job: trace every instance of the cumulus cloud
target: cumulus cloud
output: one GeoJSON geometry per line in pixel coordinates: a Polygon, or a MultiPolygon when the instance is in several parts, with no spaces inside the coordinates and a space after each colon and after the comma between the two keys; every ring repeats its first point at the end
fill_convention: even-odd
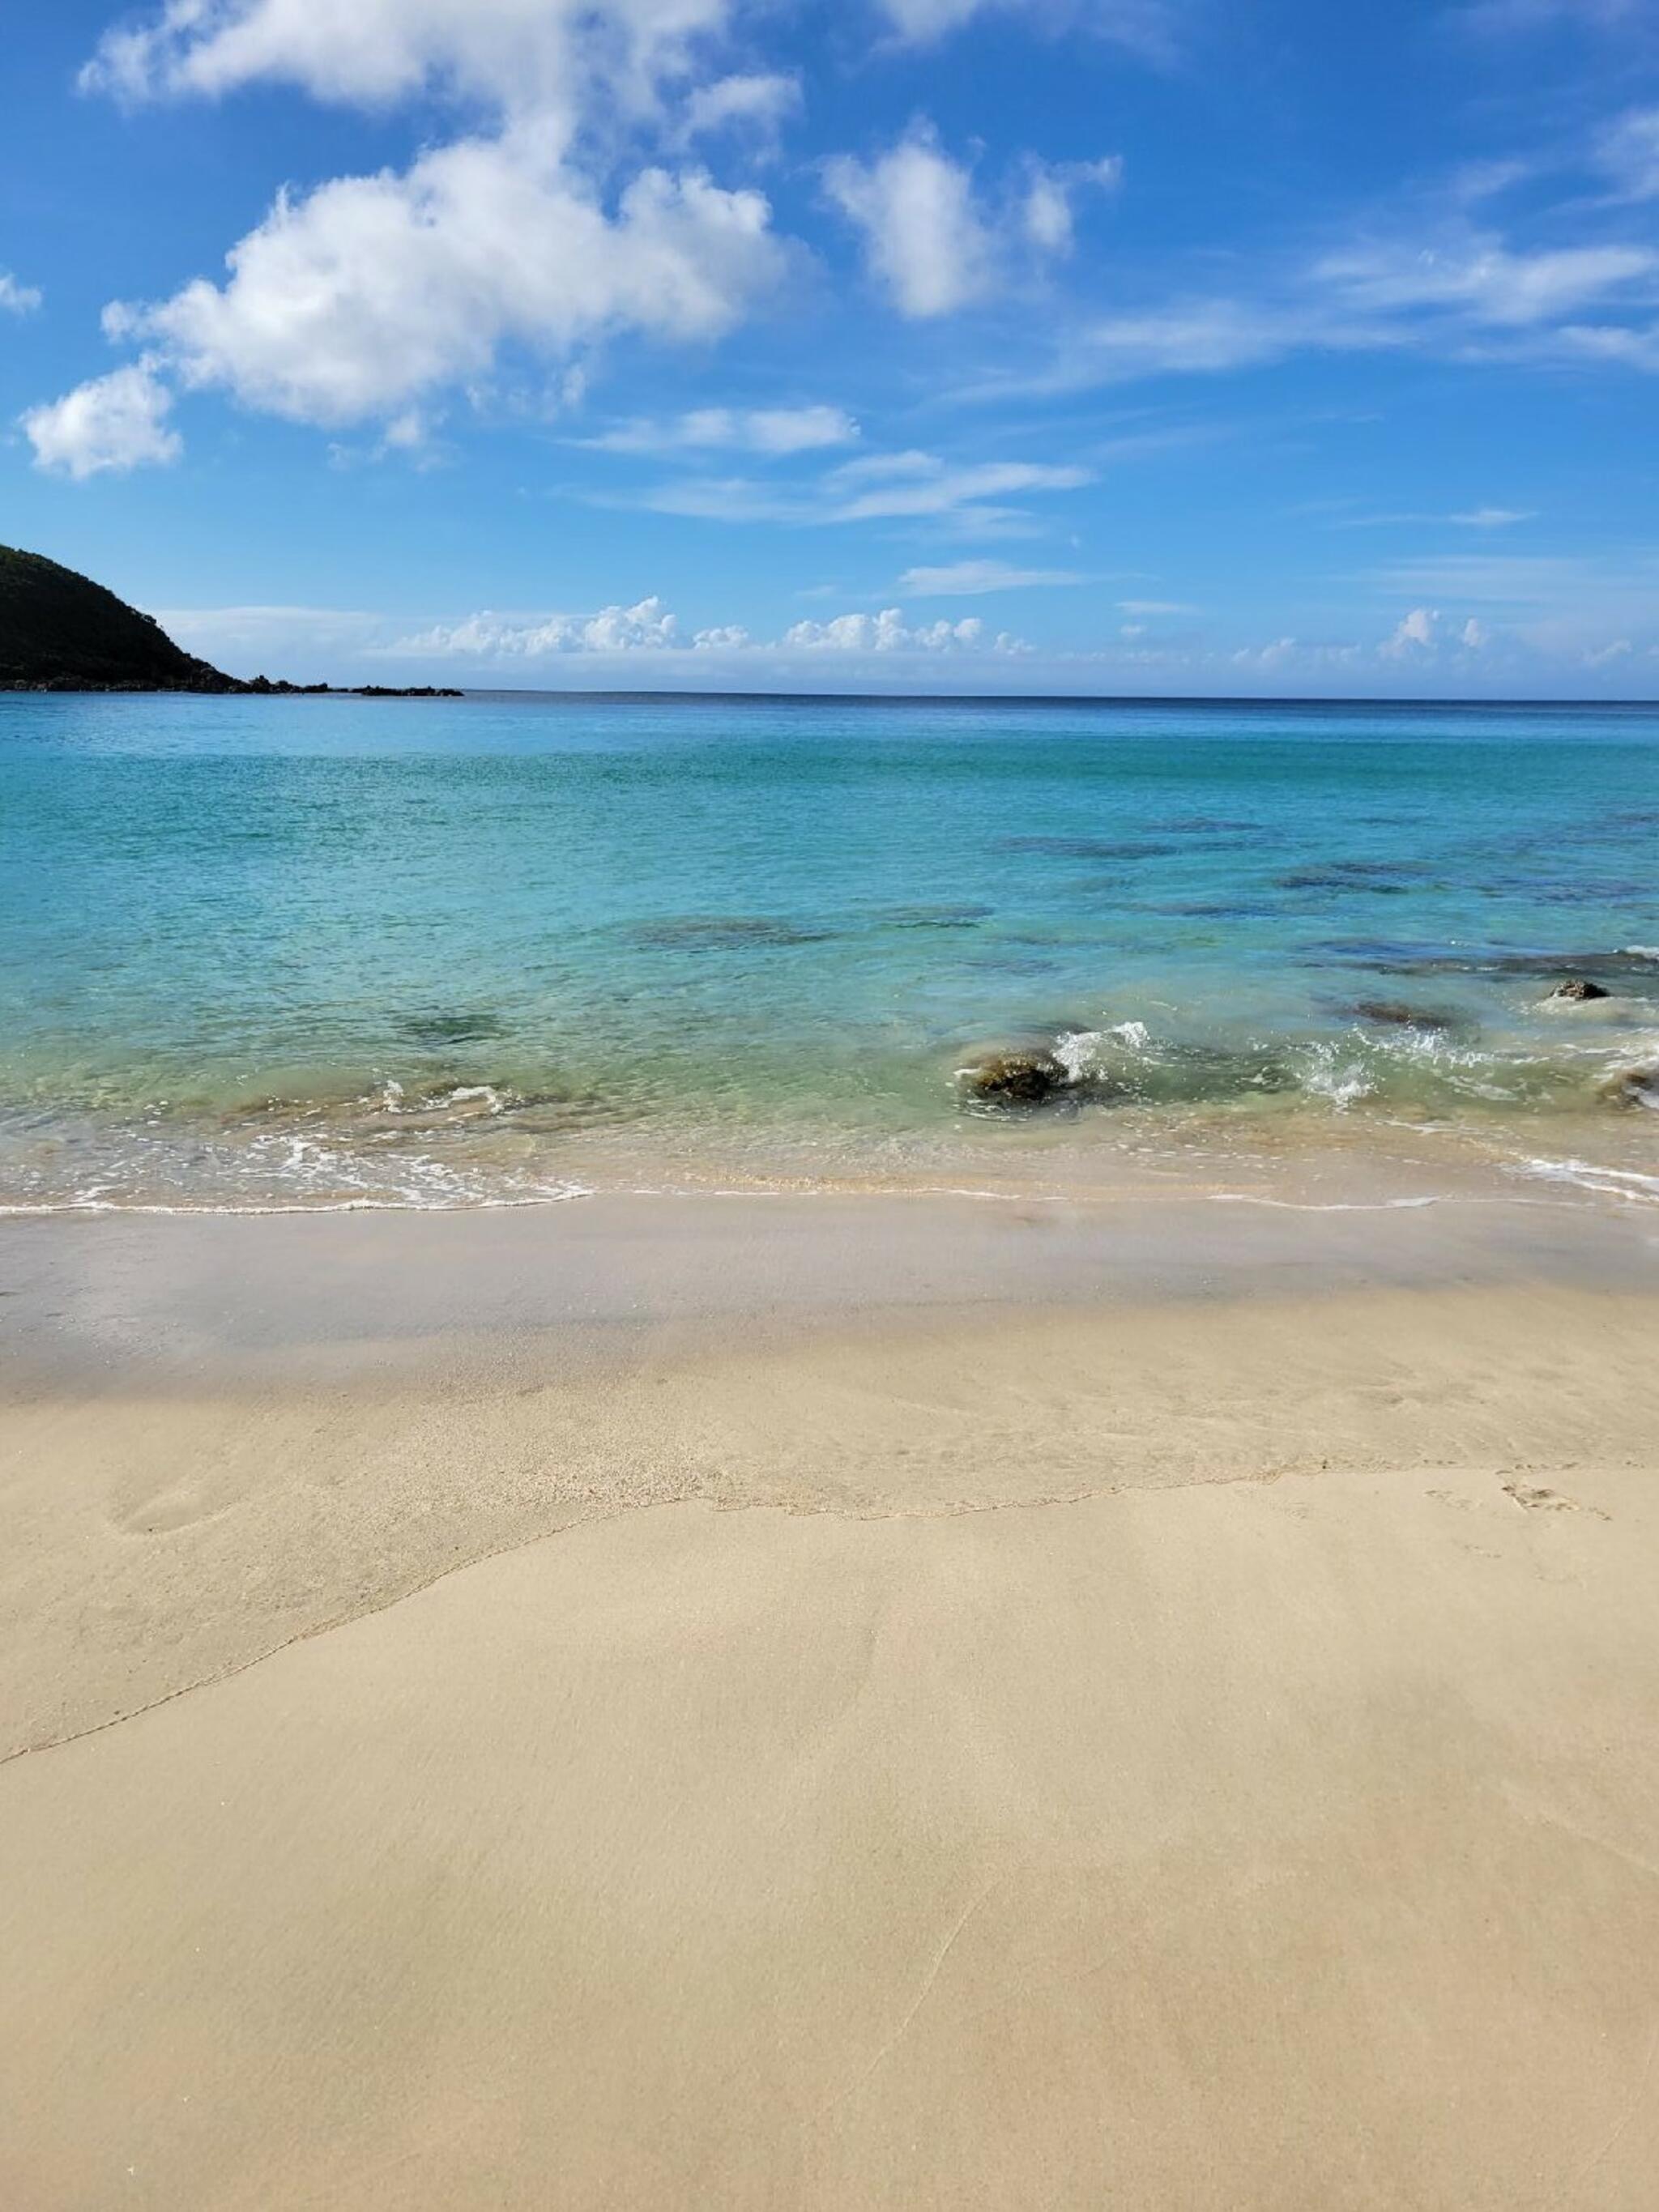
{"type": "Polygon", "coordinates": [[[612,605],[590,615],[553,615],[526,622],[482,611],[453,624],[437,624],[398,641],[389,650],[419,657],[465,657],[485,659],[535,659],[574,653],[617,653],[666,649],[684,643],[675,616],[653,595],[629,606],[612,605]]]}
{"type": "Polygon", "coordinates": [[[681,146],[696,132],[778,116],[793,96],[793,79],[708,74],[735,0],[171,0],[145,21],[107,33],[82,75],[85,87],[131,100],[224,94],[256,82],[288,82],[321,100],[382,107],[420,95],[447,97],[489,112],[489,125],[431,146],[406,168],[334,178],[306,192],[282,192],[264,220],[228,251],[225,282],[197,277],[167,299],[106,311],[111,337],[138,339],[185,386],[222,388],[246,405],[327,427],[409,415],[415,404],[447,387],[482,388],[507,347],[556,357],[623,332],[678,342],[713,340],[729,331],[783,275],[787,260],[762,192],[722,188],[698,167],[626,166],[630,132],[681,146]]]}
{"type": "Polygon", "coordinates": [[[56,401],[28,410],[21,419],[39,468],[82,480],[103,472],[124,473],[143,465],[169,464],[182,453],[182,440],[167,422],[173,397],[149,362],[139,362],[88,381],[56,401]]]}
{"type": "Polygon", "coordinates": [[[1361,648],[1355,643],[1305,641],[1287,635],[1258,647],[1240,647],[1229,656],[1231,665],[1240,670],[1272,676],[1296,672],[1311,675],[1352,668],[1361,658],[1361,648]]]}
{"type": "Polygon", "coordinates": [[[844,154],[824,164],[824,182],[830,198],[861,232],[867,269],[907,318],[925,319],[949,314],[989,295],[1006,281],[1022,245],[1028,253],[1057,256],[1069,252],[1073,240],[1074,194],[1086,186],[1109,187],[1120,181],[1122,165],[1115,156],[1091,162],[1049,165],[1029,157],[1012,188],[994,202],[979,189],[971,169],[944,151],[931,125],[919,119],[896,144],[867,163],[844,154]]]}
{"type": "Polygon", "coordinates": [[[754,295],[779,277],[784,261],[763,194],[720,189],[702,173],[646,168],[623,190],[613,212],[532,132],[460,141],[423,155],[406,172],[334,179],[303,198],[281,195],[267,219],[230,250],[226,284],[198,279],[159,305],[113,309],[106,319],[113,337],[138,335],[166,356],[189,386],[222,387],[248,405],[330,427],[399,411],[436,387],[482,377],[508,339],[554,353],[626,328],[666,338],[712,339],[731,328],[754,295]]]}
{"type": "Polygon", "coordinates": [[[1420,607],[1410,611],[1400,622],[1392,635],[1379,649],[1384,655],[1393,658],[1404,658],[1413,653],[1431,650],[1436,644],[1440,617],[1438,611],[1420,607]]]}
{"type": "Polygon", "coordinates": [[[40,289],[23,285],[9,272],[0,270],[0,311],[21,316],[32,313],[40,307],[43,296],[40,289]]]}
{"type": "Polygon", "coordinates": [[[106,32],[82,75],[82,88],[133,100],[191,95],[219,96],[257,82],[287,82],[322,100],[381,108],[428,92],[488,104],[507,114],[533,114],[573,131],[597,92],[624,111],[647,112],[656,105],[663,85],[685,75],[701,43],[715,38],[729,21],[733,0],[167,0],[146,22],[106,32]]]}
{"type": "Polygon", "coordinates": [[[806,619],[787,630],[781,643],[788,649],[853,653],[942,653],[988,649],[1003,653],[1024,651],[1022,641],[1004,632],[988,638],[982,621],[971,617],[952,623],[945,620],[914,627],[906,624],[902,609],[890,607],[875,615],[849,612],[822,623],[806,619]]]}
{"type": "Polygon", "coordinates": [[[1027,649],[1006,632],[990,635],[977,618],[910,626],[899,608],[841,615],[824,622],[806,621],[793,625],[776,641],[757,641],[742,624],[725,624],[688,633],[653,595],[629,606],[611,605],[590,615],[553,615],[527,619],[480,613],[453,624],[434,624],[376,649],[386,655],[415,659],[460,659],[491,664],[535,661],[572,655],[862,653],[889,655],[984,652],[1010,653],[1027,649]]]}
{"type": "Polygon", "coordinates": [[[829,161],[823,173],[830,196],[862,231],[870,272],[888,289],[902,314],[926,319],[951,313],[988,294],[994,283],[995,255],[993,236],[976,207],[971,173],[941,149],[930,129],[921,125],[867,166],[848,155],[829,161]]]}
{"type": "Polygon", "coordinates": [[[709,408],[692,410],[671,419],[638,418],[580,442],[597,449],[621,453],[655,453],[697,449],[727,449],[781,457],[857,442],[860,434],[859,425],[845,410],[831,405],[816,404],[788,408],[757,409],[709,408]]]}

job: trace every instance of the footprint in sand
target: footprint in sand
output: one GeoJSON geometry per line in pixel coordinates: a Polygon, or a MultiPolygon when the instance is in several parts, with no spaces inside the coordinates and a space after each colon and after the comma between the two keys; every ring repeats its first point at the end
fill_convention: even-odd
{"type": "Polygon", "coordinates": [[[1505,1493],[1523,1509],[1537,1511],[1586,1511],[1605,1521],[1611,1517],[1601,1509],[1565,1498],[1546,1488],[1516,1480],[1504,1482],[1502,1486],[1505,1493]]]}
{"type": "Polygon", "coordinates": [[[112,1502],[107,1516],[112,1528],[122,1535],[135,1537],[173,1534],[187,1527],[215,1521],[230,1510],[230,1502],[212,1500],[188,1484],[173,1484],[131,1503],[118,1498],[112,1502]]]}

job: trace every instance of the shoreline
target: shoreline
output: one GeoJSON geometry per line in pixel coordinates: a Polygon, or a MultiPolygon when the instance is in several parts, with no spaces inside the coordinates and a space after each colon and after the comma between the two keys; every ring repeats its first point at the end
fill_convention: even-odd
{"type": "Polygon", "coordinates": [[[642,1200],[891,1199],[894,1202],[967,1198],[1000,1203],[1109,1205],[1141,1200],[1382,1210],[1390,1206],[1626,1202],[1659,1205],[1659,1161],[1651,1145],[1655,1063],[1632,1062],[1629,1099],[1593,1112],[1456,1122],[1359,1112],[1200,1116],[1071,1106],[1024,1112],[977,1109],[954,1125],[854,1130],[831,1125],[638,1130],[629,1125],[522,1130],[488,1084],[456,1091],[453,1119],[381,1126],[343,1117],[337,1127],[309,1116],[270,1132],[206,1120],[198,1132],[141,1133],[139,1152],[118,1166],[78,1124],[19,1139],[0,1168],[0,1220],[478,1213],[642,1200]],[[92,1152],[77,1169],[62,1164],[89,1141],[92,1152]]]}
{"type": "Polygon", "coordinates": [[[1366,1160],[1360,1182],[1251,1190],[1165,1184],[1144,1176],[1108,1193],[1022,1187],[728,1188],[589,1191],[568,1200],[479,1206],[27,1211],[1,1218],[0,1405],[29,1376],[95,1383],[115,1366],[127,1376],[235,1375],[238,1359],[342,1362],[352,1345],[489,1343],[493,1358],[619,1324],[675,1328],[717,1346],[726,1330],[781,1324],[820,1329],[875,1313],[900,1322],[935,1310],[1073,1310],[1314,1292],[1545,1288],[1659,1291],[1659,1227],[1645,1203],[1588,1193],[1560,1198],[1473,1177],[1430,1195],[1389,1182],[1366,1160]]]}

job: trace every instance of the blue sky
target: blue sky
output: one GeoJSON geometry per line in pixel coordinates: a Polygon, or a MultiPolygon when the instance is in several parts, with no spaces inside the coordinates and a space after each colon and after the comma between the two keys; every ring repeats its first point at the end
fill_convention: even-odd
{"type": "Polygon", "coordinates": [[[0,535],[95,574],[237,673],[556,687],[1595,696],[1659,696],[1659,4],[1644,0],[177,0],[124,10],[96,0],[12,0],[0,117],[0,535]]]}

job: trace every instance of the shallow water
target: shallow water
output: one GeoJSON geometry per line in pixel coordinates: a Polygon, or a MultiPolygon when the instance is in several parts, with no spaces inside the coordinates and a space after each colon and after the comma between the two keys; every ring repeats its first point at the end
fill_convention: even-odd
{"type": "Polygon", "coordinates": [[[11,1205],[475,1204],[556,1196],[606,1180],[1061,1180],[1128,1160],[1166,1172],[1382,1146],[1429,1173],[1441,1157],[1478,1156],[1550,1188],[1659,1194],[1659,712],[1637,708],[1406,708],[482,697],[451,702],[0,696],[0,1200],[11,1205]],[[1069,1080],[1038,1115],[991,1115],[966,1104],[955,1073],[984,1048],[1031,1040],[1055,1048],[1069,1080]],[[1547,1000],[1566,974],[1598,981],[1610,995],[1582,1006],[1547,1000]]]}

